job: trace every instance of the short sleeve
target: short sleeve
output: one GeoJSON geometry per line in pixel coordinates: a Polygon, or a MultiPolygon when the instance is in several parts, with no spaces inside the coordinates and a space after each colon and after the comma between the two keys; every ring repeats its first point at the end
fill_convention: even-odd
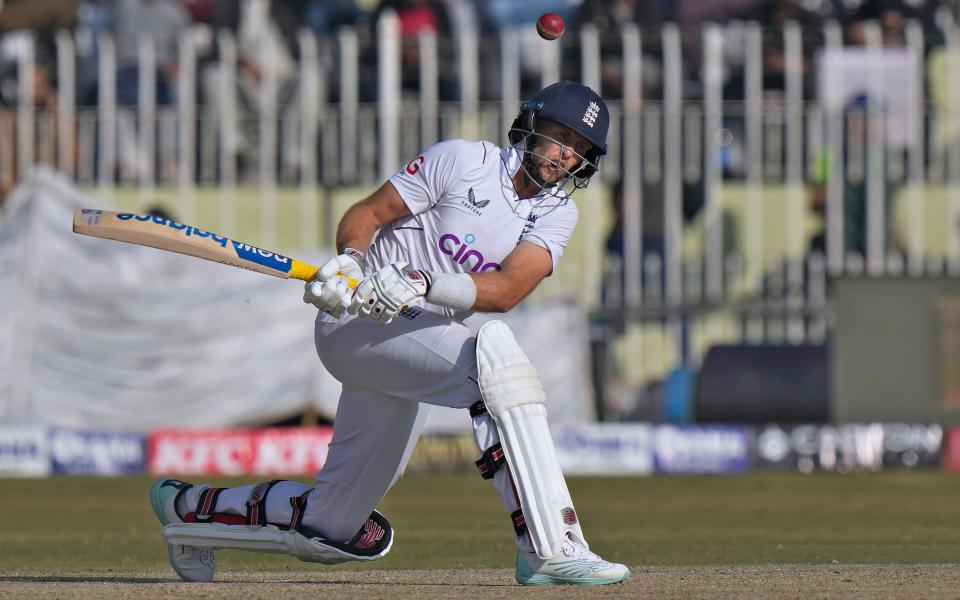
{"type": "Polygon", "coordinates": [[[433,207],[445,194],[453,182],[459,178],[471,152],[476,152],[476,143],[462,140],[451,140],[435,144],[407,164],[389,179],[413,214],[419,214],[433,207]]]}
{"type": "Polygon", "coordinates": [[[529,241],[549,251],[551,255],[553,266],[552,272],[556,272],[559,261],[574,232],[578,219],[578,209],[572,201],[568,200],[565,203],[537,216],[532,228],[521,235],[521,241],[529,241]]]}

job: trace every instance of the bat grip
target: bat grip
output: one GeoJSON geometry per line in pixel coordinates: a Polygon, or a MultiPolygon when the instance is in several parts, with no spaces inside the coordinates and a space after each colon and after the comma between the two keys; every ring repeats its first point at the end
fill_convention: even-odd
{"type": "Polygon", "coordinates": [[[319,269],[312,265],[293,259],[290,270],[288,274],[289,278],[299,279],[305,281],[310,281],[314,279],[319,269]]]}
{"type": "MultiPolygon", "coordinates": [[[[292,259],[292,264],[289,273],[289,277],[305,281],[310,281],[314,279],[319,269],[315,266],[292,259]]],[[[347,277],[350,289],[356,289],[358,282],[355,278],[347,277]]],[[[342,273],[337,273],[338,276],[346,276],[342,273]]]]}

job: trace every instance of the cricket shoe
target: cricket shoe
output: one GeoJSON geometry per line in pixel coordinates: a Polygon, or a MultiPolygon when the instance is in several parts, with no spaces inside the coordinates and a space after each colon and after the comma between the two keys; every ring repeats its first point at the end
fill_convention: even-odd
{"type": "MultiPolygon", "coordinates": [[[[214,549],[191,546],[168,544],[168,556],[170,563],[174,570],[183,580],[193,582],[208,582],[213,579],[216,567],[214,549]]],[[[176,511],[175,504],[179,492],[187,483],[175,479],[161,478],[154,483],[150,490],[149,496],[151,505],[157,517],[163,525],[185,522],[176,511]]]]}
{"type": "Polygon", "coordinates": [[[608,562],[574,539],[568,537],[562,544],[560,553],[547,559],[541,559],[536,553],[518,552],[515,578],[517,582],[523,585],[598,585],[619,583],[629,579],[630,571],[622,564],[608,562]]]}

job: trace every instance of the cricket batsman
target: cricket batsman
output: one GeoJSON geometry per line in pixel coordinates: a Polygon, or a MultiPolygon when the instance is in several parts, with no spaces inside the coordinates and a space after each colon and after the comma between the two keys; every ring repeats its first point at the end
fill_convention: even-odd
{"type": "Polygon", "coordinates": [[[320,308],[315,326],[316,347],[323,365],[343,384],[328,457],[313,486],[282,480],[231,488],[219,488],[160,478],[150,490],[150,503],[161,522],[173,569],[186,581],[211,581],[215,571],[214,549],[227,548],[290,554],[302,560],[329,564],[380,559],[390,550],[394,530],[375,507],[403,473],[431,404],[468,410],[481,457],[476,463],[483,479],[491,479],[511,522],[517,545],[516,581],[528,585],[619,583],[630,577],[626,566],[609,562],[590,551],[562,474],[547,424],[545,395],[538,376],[505,324],[493,320],[474,332],[463,321],[475,312],[507,312],[533,291],[542,280],[554,272],[576,224],[579,212],[570,195],[588,184],[605,152],[610,113],[598,94],[581,84],[565,81],[547,87],[523,105],[508,134],[508,148],[485,141],[448,140],[432,146],[409,162],[370,196],[351,207],[339,223],[336,242],[339,254],[321,266],[316,279],[306,284],[303,300],[320,308]],[[352,291],[350,277],[361,282],[352,291]]]}

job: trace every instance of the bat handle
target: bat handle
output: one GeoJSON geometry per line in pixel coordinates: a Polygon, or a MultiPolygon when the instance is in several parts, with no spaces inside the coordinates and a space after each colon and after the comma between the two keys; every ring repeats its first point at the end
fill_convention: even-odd
{"type": "MultiPolygon", "coordinates": [[[[314,279],[318,271],[318,267],[292,259],[292,264],[289,273],[289,277],[305,281],[310,281],[314,279]]],[[[358,282],[355,278],[347,277],[350,289],[356,289],[358,282]]],[[[337,276],[344,276],[344,273],[338,273],[337,276]]]]}

